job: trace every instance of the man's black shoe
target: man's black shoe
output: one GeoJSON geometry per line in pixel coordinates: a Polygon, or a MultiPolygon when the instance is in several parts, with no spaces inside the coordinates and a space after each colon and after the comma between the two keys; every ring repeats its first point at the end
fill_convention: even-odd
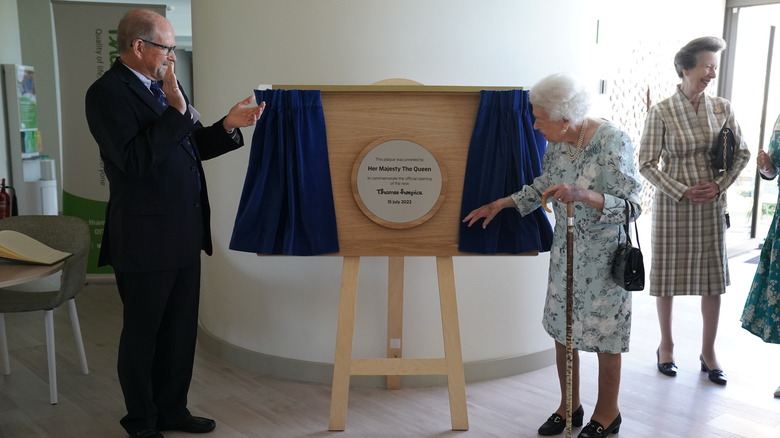
{"type": "Polygon", "coordinates": [[[142,431],[128,434],[132,438],[164,438],[164,437],[161,433],[154,429],[147,429],[142,431]]]}
{"type": "Polygon", "coordinates": [[[182,424],[177,426],[165,427],[157,427],[161,430],[179,431],[196,434],[201,433],[207,433],[214,430],[216,426],[216,422],[214,420],[202,417],[195,416],[191,416],[182,424]]]}

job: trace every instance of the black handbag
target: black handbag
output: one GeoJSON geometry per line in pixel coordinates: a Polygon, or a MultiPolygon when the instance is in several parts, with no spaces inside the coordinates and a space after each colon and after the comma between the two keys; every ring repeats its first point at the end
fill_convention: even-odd
{"type": "Polygon", "coordinates": [[[711,163],[713,169],[720,173],[728,171],[732,168],[734,155],[736,144],[735,137],[731,129],[724,124],[717,136],[712,152],[711,163]]]}
{"type": "Polygon", "coordinates": [[[633,212],[633,205],[626,200],[626,223],[622,226],[626,233],[626,242],[620,243],[615,254],[615,258],[612,267],[612,276],[614,280],[619,286],[628,291],[640,291],[644,289],[645,277],[643,258],[640,247],[636,222],[634,222],[635,232],[638,247],[634,247],[631,242],[629,222],[633,212]]]}

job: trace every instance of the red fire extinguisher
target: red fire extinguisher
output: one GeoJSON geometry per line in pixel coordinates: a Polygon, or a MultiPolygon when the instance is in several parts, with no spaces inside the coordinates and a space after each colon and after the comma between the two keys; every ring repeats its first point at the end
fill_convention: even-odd
{"type": "Polygon", "coordinates": [[[12,213],[12,200],[11,196],[8,192],[7,189],[6,182],[5,178],[2,178],[2,180],[0,183],[0,219],[10,217],[12,213]]]}

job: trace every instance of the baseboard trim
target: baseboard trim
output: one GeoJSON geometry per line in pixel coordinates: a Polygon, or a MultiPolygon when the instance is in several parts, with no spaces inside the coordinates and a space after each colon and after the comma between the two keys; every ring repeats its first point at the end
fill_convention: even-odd
{"type": "MultiPolygon", "coordinates": [[[[197,346],[231,364],[252,372],[275,378],[310,383],[316,383],[331,386],[334,364],[293,359],[256,352],[223,341],[200,326],[197,346]]],[[[553,348],[530,354],[464,363],[464,371],[466,383],[471,383],[508,377],[536,370],[554,364],[555,358],[553,348]]],[[[403,376],[403,384],[407,387],[447,386],[447,376],[403,376]]],[[[385,387],[385,376],[351,376],[350,387],[385,387]]]]}

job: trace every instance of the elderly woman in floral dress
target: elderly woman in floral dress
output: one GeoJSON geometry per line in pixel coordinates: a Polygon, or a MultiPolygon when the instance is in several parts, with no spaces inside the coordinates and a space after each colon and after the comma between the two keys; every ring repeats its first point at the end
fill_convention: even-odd
{"type": "Polygon", "coordinates": [[[543,196],[550,196],[559,202],[553,207],[556,220],[550,257],[549,278],[542,326],[554,340],[561,398],[556,410],[538,430],[538,434],[547,436],[559,434],[565,430],[566,400],[566,265],[567,203],[574,203],[574,226],[573,319],[572,332],[574,353],[573,358],[572,405],[577,408],[572,414],[572,423],[576,428],[583,424],[584,410],[580,402],[579,383],[579,350],[597,353],[599,362],[598,399],[589,423],[579,434],[580,438],[604,437],[618,431],[622,420],[618,406],[618,399],[621,371],[621,353],[628,352],[631,320],[631,294],[616,284],[611,275],[611,268],[617,246],[626,235],[621,230],[627,215],[626,201],[633,206],[634,220],[641,210],[639,199],[640,183],[633,159],[634,151],[630,137],[608,121],[589,117],[590,95],[571,75],[555,74],[543,79],[529,91],[535,119],[534,128],[539,130],[548,141],[540,176],[517,192],[474,210],[463,219],[470,226],[483,218],[483,229],[504,208],[514,208],[523,216],[539,208],[543,196]]]}

